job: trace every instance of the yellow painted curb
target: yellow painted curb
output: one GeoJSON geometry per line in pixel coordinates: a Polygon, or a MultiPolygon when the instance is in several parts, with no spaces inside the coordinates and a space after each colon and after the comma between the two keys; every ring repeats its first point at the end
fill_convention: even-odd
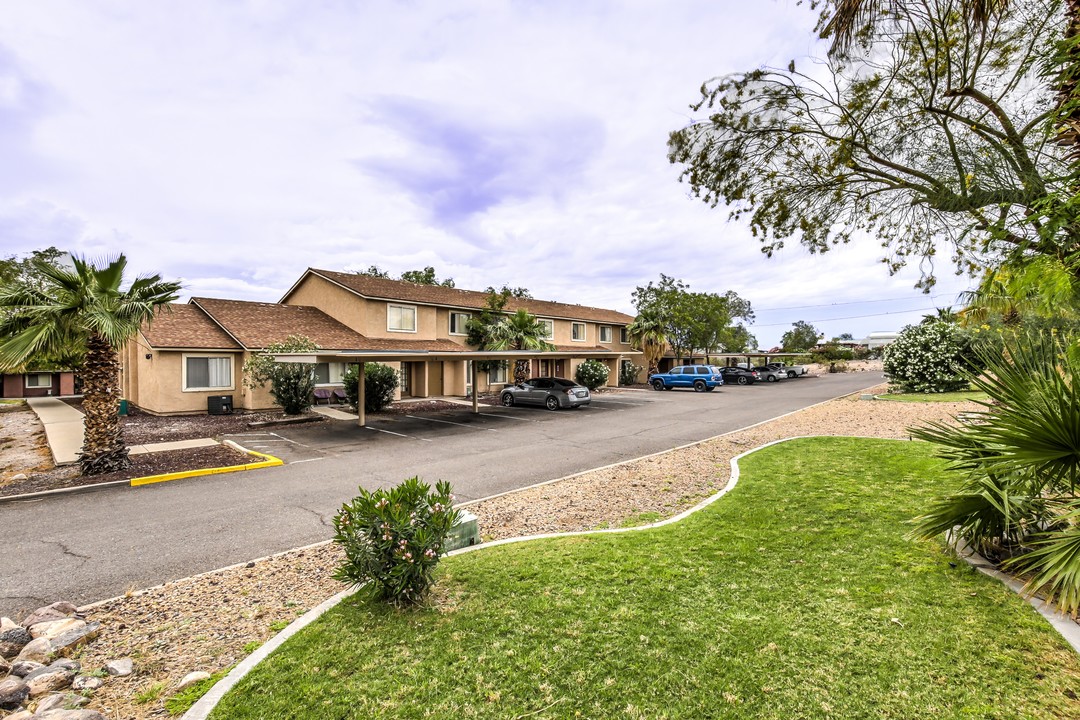
{"type": "Polygon", "coordinates": [[[259,469],[284,465],[282,460],[273,456],[245,449],[243,451],[252,456],[264,458],[262,461],[241,465],[211,468],[162,474],[130,479],[130,486],[134,487],[192,477],[259,469]]]}

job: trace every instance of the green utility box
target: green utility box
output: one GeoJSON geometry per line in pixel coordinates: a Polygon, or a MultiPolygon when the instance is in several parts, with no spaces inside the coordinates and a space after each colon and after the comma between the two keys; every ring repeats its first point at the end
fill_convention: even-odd
{"type": "Polygon", "coordinates": [[[119,402],[118,416],[128,416],[128,400],[122,398],[119,402]]]}
{"type": "Polygon", "coordinates": [[[447,552],[480,543],[477,516],[467,511],[462,511],[459,520],[451,529],[446,539],[445,550],[447,552]]]}

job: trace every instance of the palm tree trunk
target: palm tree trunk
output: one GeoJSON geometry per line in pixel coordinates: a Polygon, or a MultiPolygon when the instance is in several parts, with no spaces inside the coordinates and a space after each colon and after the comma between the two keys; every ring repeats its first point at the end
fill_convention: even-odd
{"type": "Polygon", "coordinates": [[[119,365],[116,351],[105,338],[94,332],[88,338],[86,360],[81,372],[84,390],[84,442],[80,459],[82,475],[95,475],[124,469],[129,466],[128,449],[123,440],[118,411],[120,398],[119,375],[119,365]]]}
{"type": "Polygon", "coordinates": [[[529,376],[529,360],[515,360],[514,377],[515,384],[519,385],[525,382],[529,376]]]}

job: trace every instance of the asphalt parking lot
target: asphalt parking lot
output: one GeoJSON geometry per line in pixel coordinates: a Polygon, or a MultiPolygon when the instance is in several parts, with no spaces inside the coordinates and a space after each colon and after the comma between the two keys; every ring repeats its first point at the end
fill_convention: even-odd
{"type": "Polygon", "coordinates": [[[880,373],[852,373],[722,388],[712,393],[636,391],[598,394],[590,407],[552,412],[538,407],[483,407],[477,416],[467,407],[448,412],[373,417],[367,428],[345,420],[278,428],[233,438],[248,447],[282,457],[284,467],[201,477],[136,488],[116,488],[95,492],[0,505],[0,527],[5,527],[5,552],[0,555],[0,615],[16,616],[23,609],[62,599],[81,604],[331,538],[333,514],[362,486],[369,489],[393,485],[412,475],[451,482],[460,503],[671,448],[731,431],[882,382],[880,373]]]}

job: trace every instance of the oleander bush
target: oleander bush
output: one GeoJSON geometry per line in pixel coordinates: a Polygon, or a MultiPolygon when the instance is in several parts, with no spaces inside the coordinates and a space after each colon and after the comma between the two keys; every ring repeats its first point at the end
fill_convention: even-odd
{"type": "Polygon", "coordinates": [[[371,595],[399,607],[415,606],[423,602],[435,581],[434,572],[443,553],[446,537],[458,519],[461,512],[452,508],[453,498],[449,482],[439,481],[433,490],[416,476],[395,487],[371,492],[361,488],[360,495],[344,505],[334,519],[335,540],[345,551],[346,559],[334,574],[335,579],[364,588],[371,595]]]}
{"type": "MultiPolygon", "coordinates": [[[[365,363],[365,412],[376,412],[380,411],[393,402],[394,394],[399,382],[398,373],[391,367],[378,363],[365,363]]],[[[357,407],[359,399],[358,370],[357,365],[349,365],[343,376],[344,389],[348,401],[352,406],[357,407]]]]}
{"type": "Polygon", "coordinates": [[[629,361],[623,361],[620,366],[619,385],[624,386],[635,384],[639,381],[640,374],[644,368],[629,361]]]}
{"type": "Polygon", "coordinates": [[[576,382],[592,390],[593,390],[605,384],[609,375],[609,370],[605,364],[595,359],[589,359],[580,364],[577,368],[575,375],[576,382]]]}
{"type": "Polygon", "coordinates": [[[969,374],[978,370],[981,365],[973,349],[971,334],[953,323],[943,322],[933,322],[904,327],[895,342],[885,348],[883,366],[891,386],[901,392],[946,392],[965,389],[969,383],[969,374]]]}

